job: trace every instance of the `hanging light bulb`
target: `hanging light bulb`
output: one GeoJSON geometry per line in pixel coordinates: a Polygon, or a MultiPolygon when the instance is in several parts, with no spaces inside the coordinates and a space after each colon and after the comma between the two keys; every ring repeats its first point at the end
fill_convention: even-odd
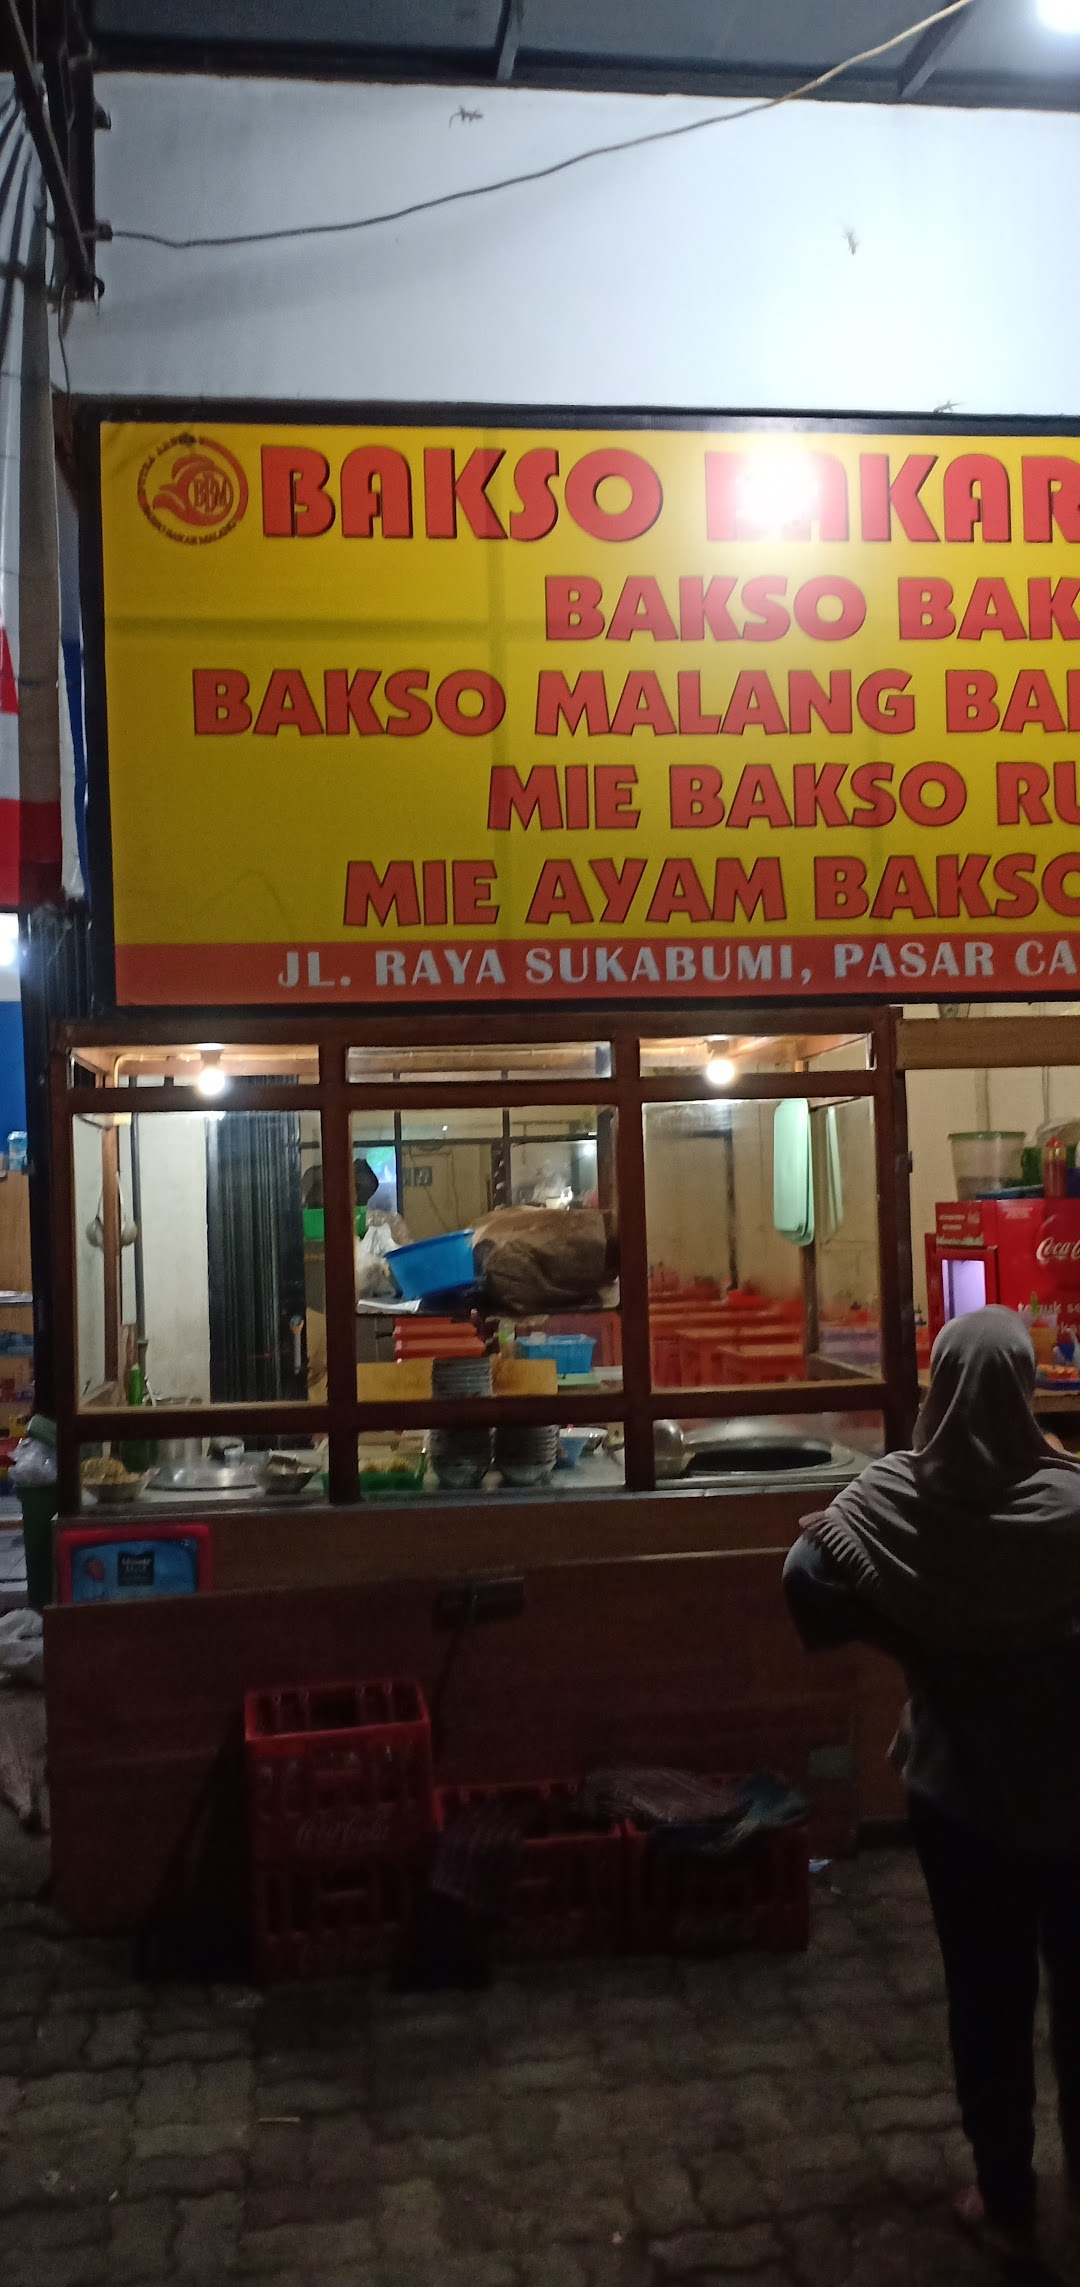
{"type": "Polygon", "coordinates": [[[736,1076],[736,1065],[731,1058],[719,1056],[711,1056],[705,1064],[705,1076],[710,1086],[718,1089],[730,1086],[736,1076]]]}
{"type": "Polygon", "coordinates": [[[206,1057],[196,1077],[196,1086],[201,1095],[209,1099],[215,1099],[224,1094],[228,1086],[228,1077],[221,1067],[219,1054],[206,1057]]]}
{"type": "Polygon", "coordinates": [[[1038,0],[1037,13],[1040,20],[1047,28],[1059,34],[1073,36],[1080,34],[1080,0],[1038,0]]]}

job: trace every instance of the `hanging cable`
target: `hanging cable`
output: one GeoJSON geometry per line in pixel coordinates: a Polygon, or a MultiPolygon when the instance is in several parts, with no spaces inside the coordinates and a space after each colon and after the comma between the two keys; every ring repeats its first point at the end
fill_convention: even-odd
{"type": "Polygon", "coordinates": [[[787,93],[746,104],[736,109],[586,149],[539,168],[415,201],[400,208],[344,220],[214,236],[172,237],[162,233],[117,227],[111,233],[112,240],[151,245],[175,252],[260,245],[346,234],[400,222],[417,215],[552,178],[585,163],[687,136],[710,128],[727,126],[813,95],[841,75],[904,44],[973,5],[975,0],[949,0],[949,4],[887,39],[848,58],[787,93]]]}

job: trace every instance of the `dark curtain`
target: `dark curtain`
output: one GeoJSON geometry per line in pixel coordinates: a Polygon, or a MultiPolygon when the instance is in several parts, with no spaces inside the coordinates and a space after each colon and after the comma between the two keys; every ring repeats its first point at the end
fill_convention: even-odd
{"type": "Polygon", "coordinates": [[[238,1113],[207,1122],[207,1198],[210,1295],[210,1396],[216,1402],[263,1402],[306,1397],[305,1272],[300,1175],[300,1123],[297,1115],[282,1113],[238,1113]],[[293,1321],[300,1321],[300,1371],[297,1367],[293,1321]]]}

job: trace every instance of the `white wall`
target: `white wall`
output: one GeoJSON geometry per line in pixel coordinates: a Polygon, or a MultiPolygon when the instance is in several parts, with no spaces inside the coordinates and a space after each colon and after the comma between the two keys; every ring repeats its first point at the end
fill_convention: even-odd
{"type": "MultiPolygon", "coordinates": [[[[140,1126],[143,1238],[149,1378],[158,1399],[209,1399],[209,1302],[206,1207],[205,1123],[201,1115],[165,1114],[142,1119],[140,1126]]],[[[104,1376],[104,1277],[102,1252],[90,1245],[86,1230],[100,1211],[102,1184],[100,1131],[96,1124],[77,1118],[73,1128],[74,1143],[78,1350],[78,1384],[83,1393],[100,1385],[104,1376]]],[[[134,1251],[123,1249],[122,1317],[125,1324],[135,1323],[134,1251]]],[[[131,1217],[130,1128],[120,1128],[121,1214],[131,1217]]]]}
{"type": "MultiPolygon", "coordinates": [[[[74,313],[67,346],[76,389],[141,394],[722,407],[985,412],[1052,415],[1079,411],[1080,308],[1073,292],[1075,121],[1067,116],[808,103],[579,167],[555,178],[362,233],[262,247],[182,254],[118,242],[100,249],[103,303],[74,313]]],[[[191,237],[345,219],[545,165],[590,146],[724,111],[702,101],[514,90],[328,85],[123,75],[99,82],[113,131],[98,138],[98,211],[113,224],[191,237]]]]}
{"type": "MultiPolygon", "coordinates": [[[[142,1118],[139,1126],[148,1376],[158,1400],[209,1400],[210,1390],[209,1281],[207,1243],[206,1121],[201,1114],[165,1114],[142,1118]]],[[[124,1252],[124,1320],[134,1322],[134,1257],[131,1249],[124,1252]]],[[[122,1195],[130,1208],[130,1129],[121,1130],[122,1195]]]]}

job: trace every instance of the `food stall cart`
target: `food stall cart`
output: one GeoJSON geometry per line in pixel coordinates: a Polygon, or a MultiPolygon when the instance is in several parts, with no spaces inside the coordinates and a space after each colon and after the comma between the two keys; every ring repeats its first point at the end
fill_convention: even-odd
{"type": "MultiPolygon", "coordinates": [[[[56,1877],[67,1911],[123,1927],[152,1910],[185,1824],[212,1770],[229,1799],[229,1748],[244,1687],[389,1661],[434,1691],[467,1609],[445,1716],[445,1769],[452,1778],[558,1776],[610,1755],[680,1758],[710,1769],[773,1761],[809,1780],[834,1839],[850,1833],[856,1809],[854,1663],[808,1667],[788,1631],[777,1592],[778,1562],[803,1513],[904,1430],[915,1400],[904,1330],[905,1154],[891,1012],[855,1010],[784,1035],[759,1011],[738,1010],[720,1075],[712,1041],[668,1014],[520,1019],[497,1047],[462,1019],[373,1020],[244,1018],[210,1054],[222,1088],[201,1093],[207,1053],[162,1018],[69,1027],[56,1043],[53,1077],[54,1218],[57,1232],[61,1521],[115,1518],[153,1530],[197,1519],[211,1536],[211,1595],[73,1605],[47,1614],[56,1877]],[[511,1376],[487,1396],[442,1398],[415,1370],[425,1322],[444,1340],[445,1309],[407,1319],[412,1343],[379,1363],[359,1362],[355,1166],[396,1123],[400,1164],[440,1164],[438,1183],[463,1187],[479,1158],[490,1197],[506,1167],[516,1192],[546,1163],[582,1158],[617,1233],[616,1285],[570,1312],[506,1312],[467,1294],[458,1322],[479,1354],[528,1344],[566,1321],[607,1364],[524,1393],[511,1376]],[[201,1308],[213,1333],[212,1230],[220,1131],[254,1121],[317,1139],[324,1205],[317,1296],[325,1307],[325,1388],[290,1389],[291,1333],[282,1325],[282,1396],[232,1396],[227,1379],[261,1317],[249,1289],[231,1289],[234,1308],[254,1310],[222,1347],[208,1339],[211,1376],[195,1402],[179,1404],[161,1384],[201,1308]],[[140,1142],[145,1375],[156,1403],[132,1407],[113,1383],[95,1384],[106,1335],[136,1307],[128,1266],[86,1245],[102,1135],[113,1138],[124,1187],[133,1122],[140,1142]],[[840,1121],[849,1218],[801,1245],[777,1231],[773,1147],[782,1105],[840,1121]],[[506,1432],[575,1431],[570,1462],[523,1489],[497,1464],[506,1432]],[[431,1447],[446,1430],[495,1432],[495,1465],[471,1493],[440,1483],[431,1447]],[[358,1499],[364,1463],[400,1435],[427,1450],[423,1480],[406,1496],[358,1499]],[[274,1489],[258,1473],[272,1447],[326,1462],[302,1490],[274,1489]],[[138,1458],[134,1504],[112,1507],[97,1458],[101,1451],[138,1458]],[[850,1318],[876,1329],[874,1359],[846,1366],[829,1353],[850,1318]],[[844,1304],[843,1246],[859,1223],[859,1310],[844,1304]],[[194,1441],[204,1474],[177,1489],[171,1448],[194,1441]],[[252,1481],[238,1483],[235,1443],[242,1443],[252,1481]]],[[[416,1229],[430,1184],[401,1188],[416,1229]]],[[[265,1196],[240,1185],[249,1220],[264,1214],[265,1196]]]]}

